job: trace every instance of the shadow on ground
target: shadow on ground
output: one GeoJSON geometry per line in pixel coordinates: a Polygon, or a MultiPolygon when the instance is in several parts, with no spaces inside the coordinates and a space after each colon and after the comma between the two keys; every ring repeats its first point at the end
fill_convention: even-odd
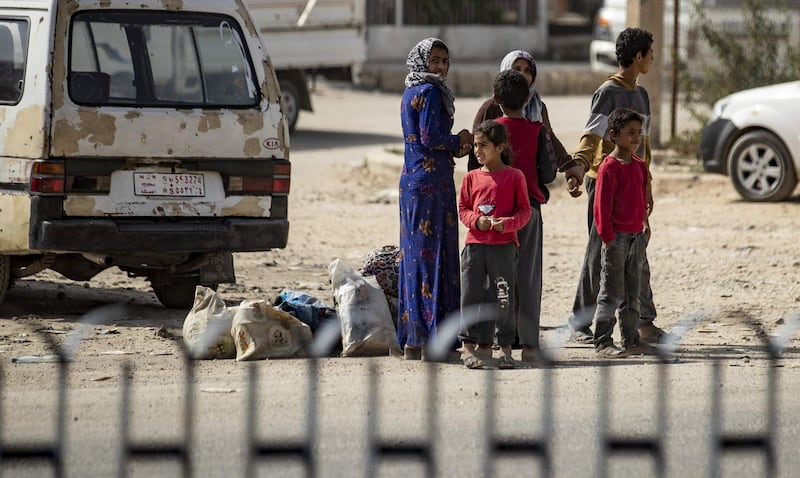
{"type": "Polygon", "coordinates": [[[291,149],[297,151],[306,151],[320,149],[343,148],[370,145],[381,145],[389,143],[403,143],[402,135],[390,135],[348,132],[340,131],[324,131],[305,129],[299,129],[291,135],[291,149]]]}

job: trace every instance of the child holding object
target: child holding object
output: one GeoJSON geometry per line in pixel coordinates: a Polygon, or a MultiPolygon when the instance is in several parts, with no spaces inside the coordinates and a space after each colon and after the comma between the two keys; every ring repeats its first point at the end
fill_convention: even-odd
{"type": "Polygon", "coordinates": [[[525,176],[520,170],[507,166],[511,163],[505,127],[492,119],[480,124],[474,131],[474,150],[481,167],[468,172],[463,180],[459,197],[458,212],[460,220],[468,229],[464,248],[461,254],[461,311],[484,301],[487,277],[496,303],[479,305],[479,318],[490,319],[471,324],[463,322],[459,337],[462,341],[463,361],[467,368],[479,369],[490,367],[490,357],[477,353],[476,346],[491,347],[497,326],[498,333],[497,340],[503,351],[500,363],[501,368],[513,368],[511,346],[515,338],[514,298],[519,241],[515,232],[528,223],[531,213],[525,176]]]}
{"type": "Polygon", "coordinates": [[[613,111],[608,118],[609,123],[608,134],[616,146],[599,166],[594,207],[594,222],[599,236],[602,240],[600,286],[594,318],[596,325],[594,336],[595,351],[599,355],[612,358],[645,353],[648,347],[641,341],[637,330],[640,316],[640,276],[646,247],[647,195],[648,172],[645,162],[635,154],[643,140],[643,118],[633,110],[620,108],[613,111]],[[619,308],[619,318],[622,340],[620,349],[614,345],[612,337],[615,313],[619,308]]]}

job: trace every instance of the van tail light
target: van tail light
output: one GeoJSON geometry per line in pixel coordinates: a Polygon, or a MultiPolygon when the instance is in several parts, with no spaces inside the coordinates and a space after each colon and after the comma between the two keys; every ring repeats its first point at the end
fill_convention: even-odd
{"type": "Polygon", "coordinates": [[[290,163],[273,165],[272,175],[260,176],[229,176],[227,179],[227,185],[226,189],[229,194],[240,195],[287,195],[289,192],[291,167],[290,163]]]}
{"type": "Polygon", "coordinates": [[[273,169],[273,194],[288,194],[290,187],[291,163],[276,164],[273,169]]]}
{"type": "Polygon", "coordinates": [[[30,190],[31,194],[42,195],[64,195],[65,176],[64,163],[60,162],[39,161],[33,163],[30,182],[30,190]]]}
{"type": "Polygon", "coordinates": [[[290,178],[275,178],[273,181],[273,194],[288,194],[290,189],[290,178]]]}

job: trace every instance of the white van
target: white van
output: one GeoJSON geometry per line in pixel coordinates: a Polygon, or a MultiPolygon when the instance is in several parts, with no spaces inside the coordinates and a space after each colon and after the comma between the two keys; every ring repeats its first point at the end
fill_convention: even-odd
{"type": "Polygon", "coordinates": [[[0,0],[0,302],[12,280],[50,269],[72,280],[85,281],[108,267],[117,267],[130,275],[147,278],[161,303],[170,307],[191,307],[196,284],[211,286],[235,281],[232,252],[262,251],[285,247],[288,235],[287,207],[290,179],[288,126],[281,112],[279,86],[268,55],[243,0],[0,0]]]}

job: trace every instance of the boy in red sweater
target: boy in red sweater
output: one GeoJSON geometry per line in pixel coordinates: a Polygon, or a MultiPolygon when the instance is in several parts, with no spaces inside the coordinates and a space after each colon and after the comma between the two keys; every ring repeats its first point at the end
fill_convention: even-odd
{"type": "Polygon", "coordinates": [[[608,133],[615,145],[613,150],[599,165],[593,213],[598,234],[602,240],[600,289],[594,318],[596,325],[594,336],[595,351],[598,355],[613,358],[646,353],[646,344],[641,342],[637,328],[640,316],[640,275],[646,247],[647,193],[648,172],[645,162],[634,153],[639,149],[643,136],[643,119],[639,114],[629,109],[620,108],[613,111],[608,118],[609,124],[608,133]],[[615,347],[612,336],[615,312],[619,309],[622,349],[615,347]]]}
{"type": "Polygon", "coordinates": [[[464,365],[469,368],[490,368],[490,358],[475,351],[478,344],[490,348],[497,328],[497,340],[503,351],[500,361],[501,368],[513,368],[511,346],[515,338],[514,315],[514,298],[519,241],[516,232],[527,223],[532,213],[524,174],[516,168],[507,167],[511,161],[507,145],[508,141],[505,127],[493,119],[480,124],[474,131],[474,150],[481,167],[468,172],[463,180],[459,196],[458,212],[460,220],[468,229],[464,248],[461,255],[461,311],[471,306],[478,306],[480,319],[497,318],[469,324],[463,322],[459,336],[462,341],[464,365]],[[498,297],[495,303],[481,305],[486,297],[485,286],[488,279],[493,297],[498,297]]]}
{"type": "MultiPolygon", "coordinates": [[[[546,184],[555,180],[556,172],[551,156],[552,152],[551,141],[546,127],[541,122],[528,120],[523,113],[530,93],[527,78],[521,73],[514,70],[506,70],[497,75],[493,84],[494,98],[503,111],[503,117],[496,120],[507,128],[508,146],[512,152],[513,160],[511,166],[522,171],[525,176],[531,210],[531,217],[527,224],[518,231],[519,253],[517,266],[516,331],[522,351],[521,357],[524,362],[537,363],[541,357],[539,334],[542,288],[543,250],[543,229],[541,206],[547,202],[549,194],[546,184]]],[[[498,338],[504,331],[498,331],[498,338]]]]}

